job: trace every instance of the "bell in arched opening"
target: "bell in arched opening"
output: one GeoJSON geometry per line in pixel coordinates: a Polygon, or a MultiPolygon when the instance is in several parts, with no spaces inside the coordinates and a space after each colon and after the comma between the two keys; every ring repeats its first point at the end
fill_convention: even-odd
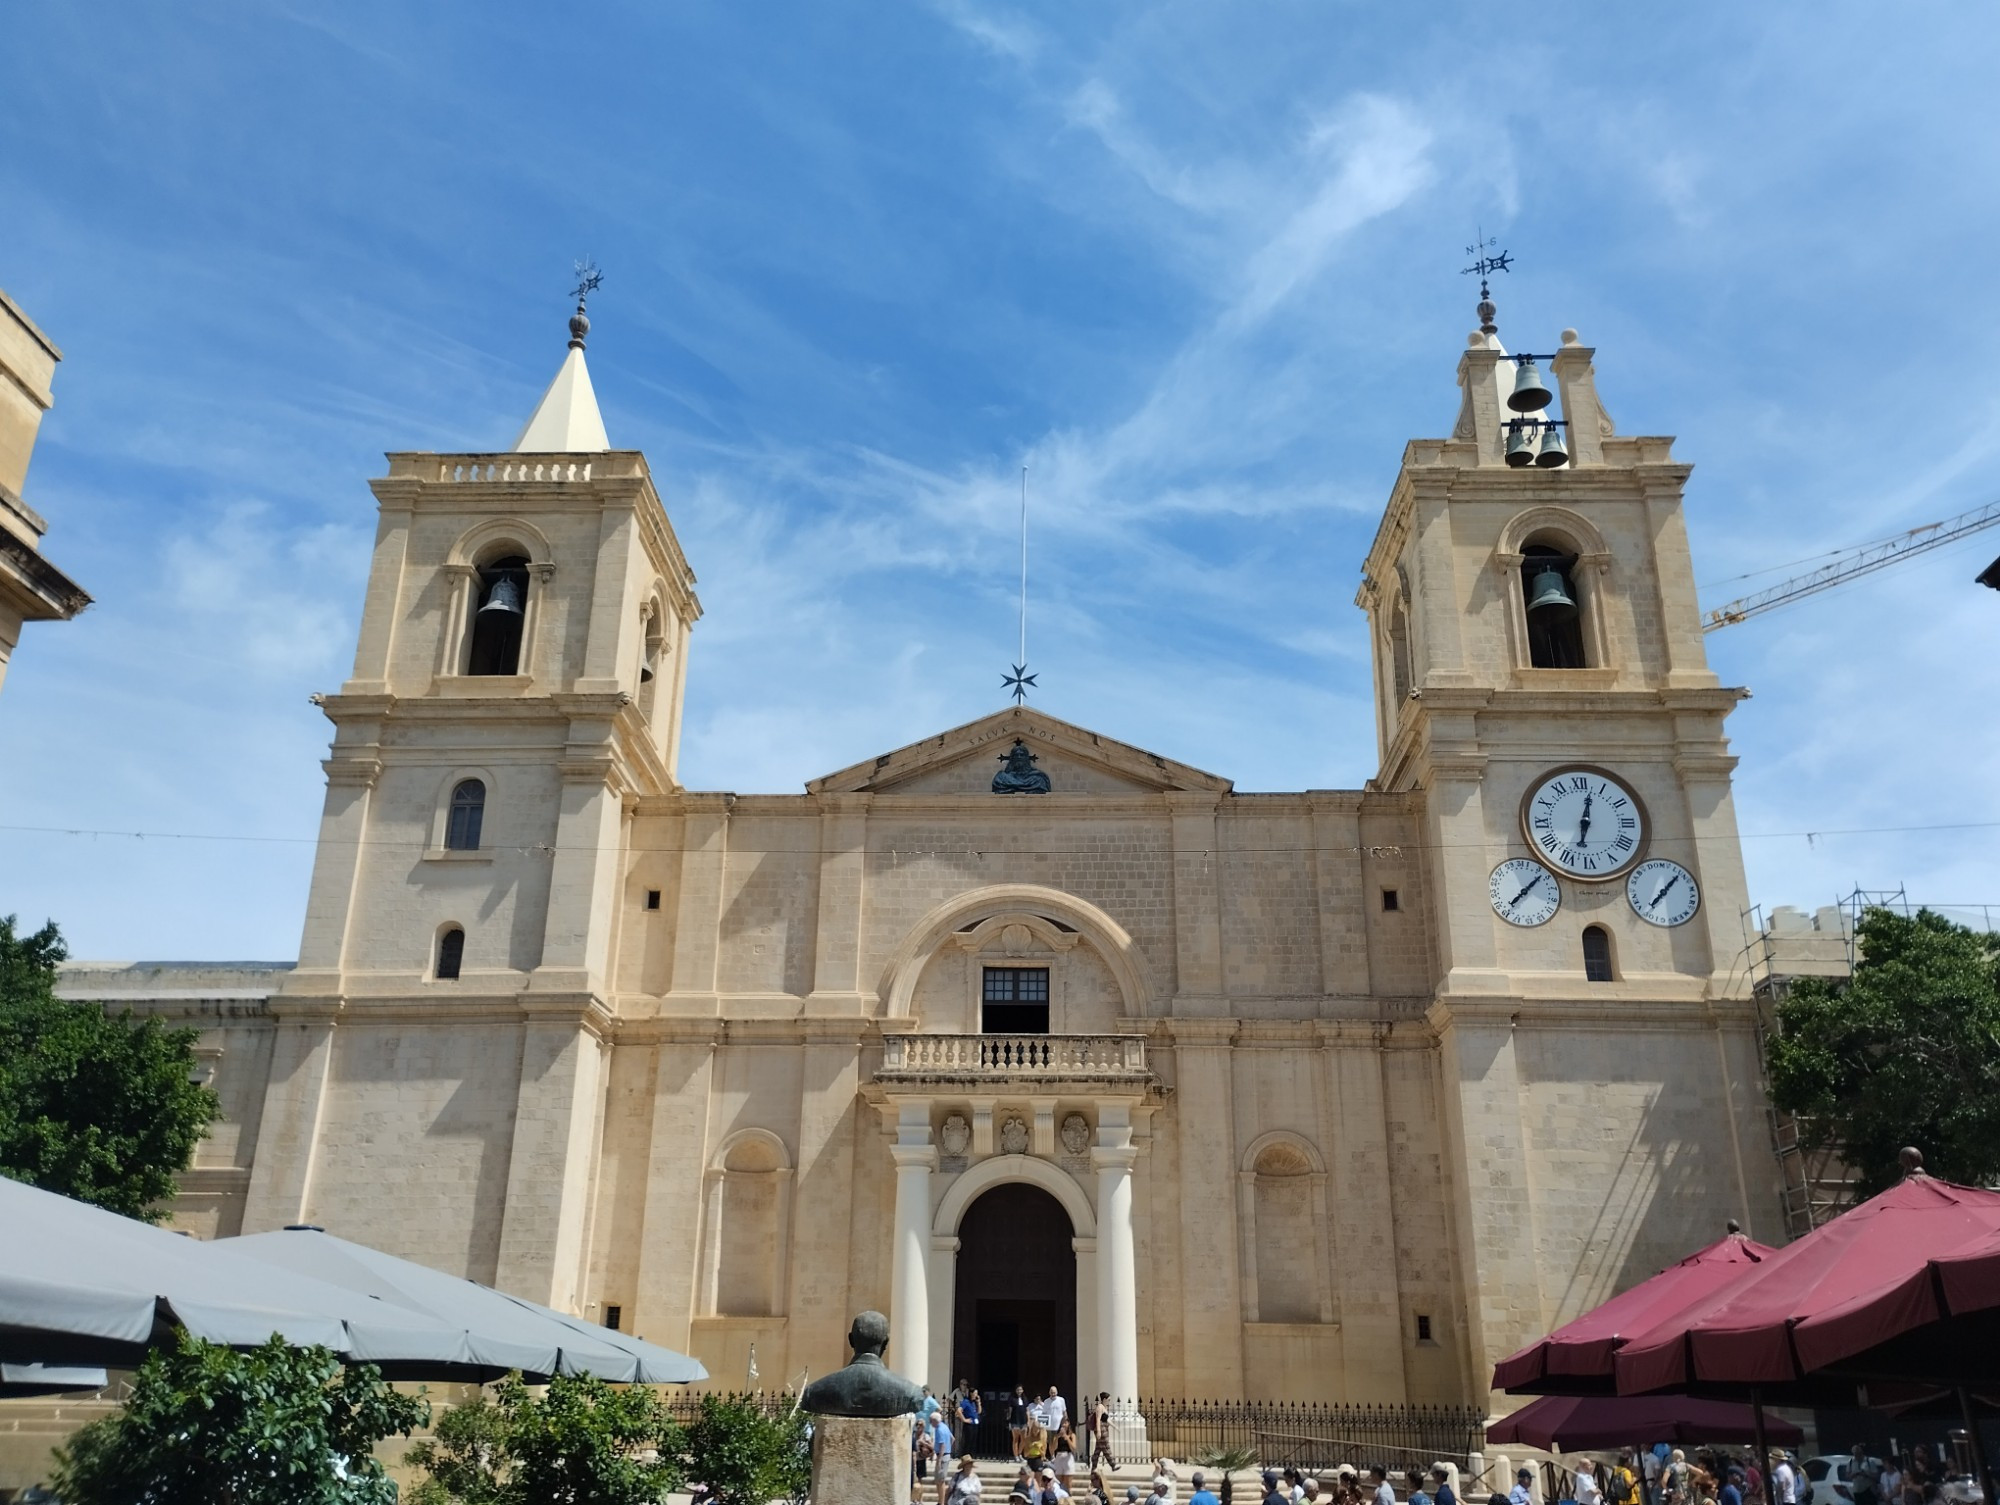
{"type": "Polygon", "coordinates": [[[1532,579],[1526,609],[1531,621],[1540,621],[1553,624],[1570,621],[1578,615],[1578,606],[1570,594],[1568,584],[1560,570],[1552,566],[1539,571],[1532,579]]]}
{"type": "Polygon", "coordinates": [[[503,613],[518,617],[524,615],[524,603],[525,593],[523,581],[511,571],[501,575],[491,583],[484,601],[479,609],[482,618],[491,613],[503,613]]]}
{"type": "Polygon", "coordinates": [[[473,676],[512,676],[519,672],[528,585],[528,559],[514,555],[494,562],[480,569],[481,594],[473,619],[465,672],[473,676]]]}

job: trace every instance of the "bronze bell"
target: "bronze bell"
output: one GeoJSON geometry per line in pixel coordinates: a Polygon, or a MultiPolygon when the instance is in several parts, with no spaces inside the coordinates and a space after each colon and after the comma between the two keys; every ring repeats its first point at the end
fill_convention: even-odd
{"type": "Polygon", "coordinates": [[[491,583],[486,599],[479,609],[481,615],[491,612],[520,617],[524,614],[524,586],[520,578],[512,573],[503,573],[491,583]]]}
{"type": "Polygon", "coordinates": [[[1560,429],[1553,424],[1548,424],[1544,429],[1535,460],[1536,465],[1542,468],[1553,468],[1565,465],[1569,457],[1560,429]]]}
{"type": "Polygon", "coordinates": [[[1515,468],[1523,468],[1536,464],[1536,451],[1531,429],[1525,424],[1517,421],[1509,425],[1505,456],[1506,465],[1515,468]]]}
{"type": "Polygon", "coordinates": [[[1566,622],[1578,614],[1577,604],[1569,594],[1567,585],[1560,571],[1551,567],[1539,571],[1532,580],[1526,611],[1532,618],[1539,614],[1542,620],[1552,623],[1566,622]]]}
{"type": "Polygon", "coordinates": [[[1524,357],[1517,360],[1513,388],[1508,400],[1509,408],[1523,413],[1543,410],[1553,401],[1553,394],[1544,384],[1533,358],[1524,357]]]}

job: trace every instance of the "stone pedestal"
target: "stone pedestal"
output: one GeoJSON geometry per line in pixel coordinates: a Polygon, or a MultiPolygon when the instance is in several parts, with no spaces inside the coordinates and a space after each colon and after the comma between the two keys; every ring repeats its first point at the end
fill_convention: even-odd
{"type": "Polygon", "coordinates": [[[909,1499],[914,1417],[849,1417],[822,1415],[814,1417],[811,1498],[815,1505],[900,1505],[909,1499]]]}

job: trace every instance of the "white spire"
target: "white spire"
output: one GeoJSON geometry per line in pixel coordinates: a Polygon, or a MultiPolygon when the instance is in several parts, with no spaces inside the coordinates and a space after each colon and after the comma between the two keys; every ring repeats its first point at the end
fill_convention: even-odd
{"type": "Polygon", "coordinates": [[[588,372],[581,343],[575,341],[527,423],[511,447],[513,452],[553,453],[602,452],[611,448],[588,372]]]}
{"type": "MultiPolygon", "coordinates": [[[[598,284],[594,277],[586,278],[576,291],[579,306],[570,321],[569,352],[511,449],[517,453],[573,453],[604,452],[611,448],[584,359],[584,344],[590,325],[584,309],[584,296],[598,284]]],[[[587,269],[579,264],[580,275],[587,269]]]]}

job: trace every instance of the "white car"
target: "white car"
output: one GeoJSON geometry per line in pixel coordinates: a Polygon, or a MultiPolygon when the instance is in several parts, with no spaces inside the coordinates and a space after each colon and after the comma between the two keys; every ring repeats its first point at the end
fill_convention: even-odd
{"type": "MultiPolygon", "coordinates": [[[[1850,1454],[1812,1457],[1802,1460],[1798,1465],[1811,1489],[1807,1505],[1852,1505],[1857,1464],[1850,1454]]],[[[1871,1481],[1880,1468],[1879,1463],[1871,1459],[1866,1465],[1871,1481]]]]}

